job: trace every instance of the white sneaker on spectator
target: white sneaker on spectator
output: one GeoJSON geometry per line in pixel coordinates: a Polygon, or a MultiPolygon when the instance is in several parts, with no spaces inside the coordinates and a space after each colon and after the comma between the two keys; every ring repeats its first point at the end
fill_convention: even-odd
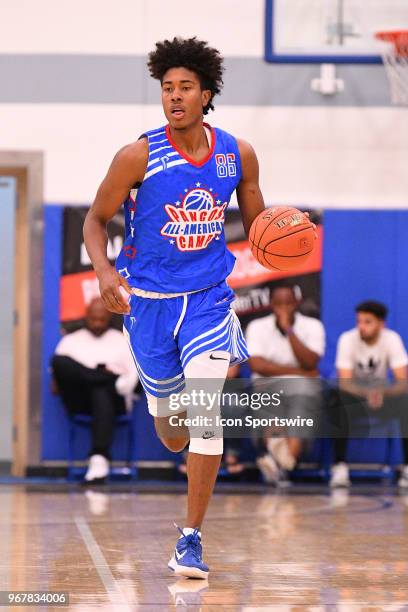
{"type": "Polygon", "coordinates": [[[408,489],[408,465],[405,465],[402,470],[400,474],[400,477],[398,481],[398,486],[405,489],[408,489]]]}
{"type": "Polygon", "coordinates": [[[269,452],[273,457],[280,467],[286,470],[290,471],[294,469],[296,463],[296,459],[290,453],[288,444],[286,438],[274,437],[269,438],[266,445],[269,452]]]}
{"type": "Polygon", "coordinates": [[[90,483],[99,483],[103,482],[109,473],[109,461],[102,455],[97,454],[90,457],[87,471],[85,475],[85,482],[90,483]]]}
{"type": "Polygon", "coordinates": [[[260,470],[265,482],[272,484],[276,484],[278,482],[280,471],[278,466],[273,458],[270,454],[266,453],[266,454],[258,458],[256,462],[259,469],[260,470]]]}
{"type": "Polygon", "coordinates": [[[351,484],[349,477],[349,470],[347,464],[343,462],[341,462],[332,466],[331,472],[331,476],[329,486],[333,488],[338,487],[349,487],[351,484]]]}
{"type": "Polygon", "coordinates": [[[337,487],[332,490],[330,494],[330,507],[335,508],[346,507],[349,502],[350,494],[349,490],[344,487],[343,488],[337,487]]]}

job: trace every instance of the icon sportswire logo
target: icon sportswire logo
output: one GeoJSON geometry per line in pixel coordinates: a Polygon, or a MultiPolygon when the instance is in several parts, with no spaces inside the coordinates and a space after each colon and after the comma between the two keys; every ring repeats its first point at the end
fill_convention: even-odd
{"type": "Polygon", "coordinates": [[[214,239],[218,240],[223,231],[225,219],[225,210],[229,202],[223,202],[213,193],[213,189],[204,187],[200,183],[196,183],[195,187],[190,190],[186,189],[183,198],[173,204],[166,204],[165,209],[170,219],[161,229],[161,235],[171,238],[170,242],[175,244],[180,251],[192,251],[204,249],[214,239]]]}

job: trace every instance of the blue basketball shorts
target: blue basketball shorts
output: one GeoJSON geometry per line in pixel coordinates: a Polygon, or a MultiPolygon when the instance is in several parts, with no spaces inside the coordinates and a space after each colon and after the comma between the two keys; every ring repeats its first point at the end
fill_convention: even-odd
{"type": "Polygon", "coordinates": [[[221,350],[229,352],[231,365],[239,363],[249,357],[248,351],[238,318],[231,306],[235,297],[233,292],[226,282],[222,282],[207,289],[176,297],[164,298],[148,298],[132,294],[130,298],[131,313],[124,316],[124,333],[128,341],[144,390],[155,397],[164,398],[183,390],[185,382],[184,369],[192,358],[207,351],[221,350]]]}

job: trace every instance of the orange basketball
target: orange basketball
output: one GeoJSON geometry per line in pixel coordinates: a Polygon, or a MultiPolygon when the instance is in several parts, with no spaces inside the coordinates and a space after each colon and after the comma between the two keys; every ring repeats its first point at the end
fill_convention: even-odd
{"type": "Polygon", "coordinates": [[[305,214],[293,207],[274,207],[263,211],[256,217],[251,226],[249,234],[249,241],[252,254],[267,269],[291,270],[306,262],[314,247],[315,237],[313,225],[305,214]]]}

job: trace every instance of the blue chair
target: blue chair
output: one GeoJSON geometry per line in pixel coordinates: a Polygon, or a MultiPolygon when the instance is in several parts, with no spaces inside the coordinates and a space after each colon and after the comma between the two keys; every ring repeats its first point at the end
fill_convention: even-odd
{"type": "MultiPolygon", "coordinates": [[[[362,419],[354,419],[353,424],[353,435],[349,437],[346,461],[357,466],[350,470],[350,478],[376,478],[392,480],[396,475],[396,467],[400,461],[400,433],[398,419],[391,419],[385,422],[373,413],[362,419]],[[367,427],[371,435],[367,438],[367,427]],[[358,466],[359,462],[363,465],[358,466]]],[[[330,479],[331,466],[333,462],[333,443],[332,439],[326,439],[322,459],[326,482],[330,479]]],[[[332,370],[329,381],[336,379],[336,371],[332,370]]],[[[327,392],[333,387],[329,384],[326,391],[326,402],[328,397],[327,392]]]]}
{"type": "MultiPolygon", "coordinates": [[[[364,456],[368,459],[367,463],[374,463],[379,464],[379,467],[356,467],[350,470],[350,474],[352,478],[379,478],[392,480],[396,477],[397,471],[397,466],[400,462],[400,431],[398,419],[391,419],[385,423],[380,419],[374,415],[369,415],[368,421],[372,437],[367,438],[362,436],[361,439],[356,435],[349,440],[347,459],[349,463],[364,463],[364,456]]],[[[362,426],[365,431],[368,423],[362,422],[362,426]]],[[[357,421],[357,428],[359,424],[357,421]]]]}
{"type": "MultiPolygon", "coordinates": [[[[127,448],[126,455],[127,467],[116,467],[112,466],[110,472],[111,476],[129,477],[131,479],[137,479],[137,469],[134,456],[134,426],[132,413],[126,413],[115,418],[115,426],[120,427],[127,428],[127,448]]],[[[78,428],[85,428],[90,429],[92,424],[92,416],[85,414],[68,415],[69,425],[68,450],[68,466],[67,477],[69,481],[73,481],[79,476],[83,477],[86,471],[85,467],[76,467],[74,463],[75,449],[75,441],[78,428]]]]}

